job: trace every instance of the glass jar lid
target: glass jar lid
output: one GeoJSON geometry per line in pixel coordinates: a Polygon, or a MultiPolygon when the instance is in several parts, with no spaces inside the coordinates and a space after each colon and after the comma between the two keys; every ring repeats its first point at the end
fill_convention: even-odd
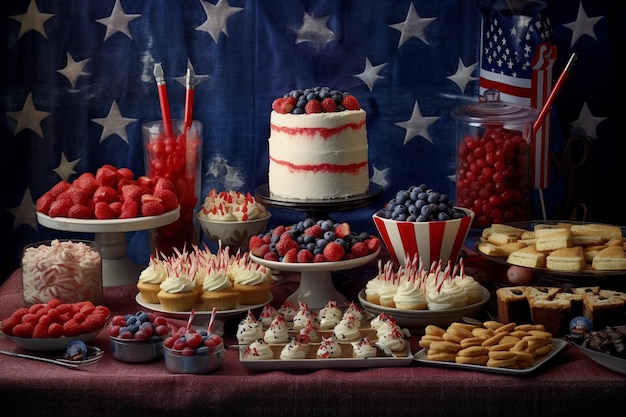
{"type": "Polygon", "coordinates": [[[507,123],[518,123],[522,124],[529,123],[533,123],[537,118],[539,113],[537,109],[531,107],[498,101],[486,101],[464,104],[453,108],[451,111],[451,117],[459,121],[470,123],[502,124],[507,123]]]}

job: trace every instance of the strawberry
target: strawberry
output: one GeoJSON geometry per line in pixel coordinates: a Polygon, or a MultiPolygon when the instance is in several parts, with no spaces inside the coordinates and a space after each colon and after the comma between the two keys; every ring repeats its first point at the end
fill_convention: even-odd
{"type": "Polygon", "coordinates": [[[313,260],[314,256],[312,252],[306,249],[302,249],[297,252],[297,262],[300,263],[309,263],[313,262],[313,260]]]}
{"type": "Polygon", "coordinates": [[[342,107],[346,110],[359,110],[361,109],[360,105],[358,101],[354,96],[350,95],[348,95],[343,98],[341,102],[342,107]]]}
{"type": "Polygon", "coordinates": [[[178,200],[176,194],[172,191],[168,189],[158,190],[154,191],[154,196],[160,199],[165,211],[168,212],[175,209],[178,205],[178,200]]]}
{"type": "Polygon", "coordinates": [[[41,323],[39,323],[34,327],[33,331],[32,336],[34,338],[49,338],[48,327],[48,326],[41,323]]]}
{"type": "Polygon", "coordinates": [[[100,185],[96,190],[93,195],[92,199],[93,199],[95,203],[100,202],[104,202],[108,204],[113,203],[111,202],[119,201],[120,197],[119,193],[118,193],[117,189],[111,187],[107,185],[100,185]]]}
{"type": "MultiPolygon", "coordinates": [[[[32,336],[34,329],[34,325],[31,323],[21,323],[16,325],[15,325],[12,330],[12,335],[16,337],[28,338],[32,337],[32,336]]],[[[3,325],[3,329],[4,331],[4,327],[3,325]]]]}
{"type": "Polygon", "coordinates": [[[178,198],[178,192],[176,189],[176,187],[172,181],[164,177],[158,177],[156,180],[152,189],[152,192],[155,193],[158,191],[165,190],[169,190],[174,193],[178,198]]]}
{"type": "Polygon", "coordinates": [[[150,190],[155,186],[153,179],[148,176],[141,176],[137,178],[137,184],[141,187],[150,190]]]}
{"type": "Polygon", "coordinates": [[[57,199],[64,198],[68,198],[75,204],[81,204],[86,205],[89,198],[86,191],[80,188],[75,186],[71,186],[57,197],[57,199]]]}
{"type": "Polygon", "coordinates": [[[357,258],[366,256],[370,253],[367,244],[364,242],[356,242],[352,245],[351,249],[351,253],[357,258]]]}
{"type": "Polygon", "coordinates": [[[279,225],[272,230],[272,236],[280,236],[286,231],[286,227],[282,225],[279,225]]]}
{"type": "Polygon", "coordinates": [[[66,181],[61,181],[57,183],[48,191],[56,198],[59,195],[66,190],[71,187],[70,183],[66,181]]]}
{"type": "Polygon", "coordinates": [[[298,262],[298,249],[296,248],[292,248],[287,251],[283,257],[282,262],[289,263],[294,263],[298,262]]]}
{"type": "Polygon", "coordinates": [[[156,202],[161,203],[161,199],[152,194],[148,193],[146,193],[141,196],[140,201],[142,205],[149,202],[156,202]]]}
{"type": "Polygon", "coordinates": [[[283,234],[280,238],[276,245],[276,250],[279,256],[285,256],[288,251],[292,249],[296,249],[296,254],[299,247],[299,245],[297,241],[292,238],[289,234],[283,234]]]}
{"type": "Polygon", "coordinates": [[[344,222],[340,224],[335,228],[334,232],[337,238],[341,238],[342,239],[349,235],[350,233],[350,227],[349,223],[345,222],[344,222]]]}
{"type": "Polygon", "coordinates": [[[325,97],[321,102],[321,107],[324,113],[325,112],[334,112],[337,110],[337,106],[334,100],[330,97],[325,97]]]}
{"type": "Polygon", "coordinates": [[[252,235],[248,243],[250,250],[258,248],[262,245],[266,243],[262,238],[256,235],[252,235]]]}
{"type": "Polygon", "coordinates": [[[69,337],[78,336],[81,332],[81,327],[79,323],[72,319],[70,319],[63,324],[63,335],[69,337]]]}
{"type": "Polygon", "coordinates": [[[318,238],[322,238],[324,234],[324,231],[320,225],[316,224],[314,225],[309,227],[304,230],[303,234],[306,236],[310,236],[317,239],[318,238]]]}
{"type": "Polygon", "coordinates": [[[117,173],[120,175],[120,179],[122,178],[132,180],[134,179],[134,173],[131,169],[124,167],[117,169],[117,173]]]}
{"type": "Polygon", "coordinates": [[[110,204],[109,205],[109,206],[115,215],[115,217],[120,217],[120,213],[122,212],[122,202],[120,201],[116,201],[110,204]]]}
{"type": "Polygon", "coordinates": [[[345,250],[339,243],[332,241],[327,244],[324,248],[323,252],[324,256],[328,262],[333,262],[340,261],[344,258],[345,254],[345,250]]]}
{"type": "Polygon", "coordinates": [[[326,262],[326,258],[325,257],[322,253],[317,253],[319,254],[314,255],[313,262],[316,263],[322,262],[326,262]]]}
{"type": "Polygon", "coordinates": [[[133,179],[121,178],[120,179],[117,183],[117,187],[116,188],[119,194],[121,194],[121,191],[124,186],[129,185],[137,185],[137,181],[133,179]]]}
{"type": "Polygon", "coordinates": [[[159,215],[164,213],[164,209],[162,204],[157,201],[152,200],[141,204],[141,215],[145,217],[159,215]]]}
{"type": "Polygon", "coordinates": [[[36,202],[36,211],[44,214],[48,214],[50,207],[50,206],[55,199],[51,192],[48,191],[38,198],[36,202]]]}
{"type": "Polygon", "coordinates": [[[367,239],[366,242],[370,253],[374,253],[379,249],[380,245],[380,240],[379,238],[375,236],[371,236],[370,239],[367,239]]]}
{"type": "Polygon", "coordinates": [[[270,252],[270,247],[267,243],[263,242],[262,244],[253,248],[250,248],[250,252],[251,254],[260,258],[264,258],[267,253],[270,252]]]}
{"type": "Polygon", "coordinates": [[[129,201],[134,201],[139,203],[142,195],[146,193],[146,190],[142,187],[136,184],[128,185],[122,187],[122,202],[129,201]]]}
{"type": "Polygon", "coordinates": [[[308,114],[321,113],[323,110],[320,102],[314,99],[307,102],[305,106],[305,113],[308,114]]]}
{"type": "Polygon", "coordinates": [[[139,213],[139,202],[132,200],[125,200],[122,204],[119,219],[134,218],[138,217],[139,213]]]}
{"type": "Polygon", "coordinates": [[[97,169],[95,178],[98,184],[101,185],[115,186],[119,178],[118,177],[117,169],[109,165],[105,165],[97,169]]]}
{"type": "Polygon", "coordinates": [[[295,107],[296,103],[296,99],[290,96],[288,97],[284,97],[275,99],[272,104],[272,109],[278,113],[285,114],[290,113],[295,107]]]}
{"type": "Polygon", "coordinates": [[[85,205],[79,203],[75,204],[68,210],[67,217],[71,218],[84,219],[88,219],[93,218],[93,214],[92,210],[85,205]]]}
{"type": "Polygon", "coordinates": [[[63,328],[62,324],[58,323],[52,323],[48,328],[48,333],[49,337],[54,338],[58,338],[63,336],[63,328]]]}
{"type": "Polygon", "coordinates": [[[263,259],[270,261],[274,261],[275,262],[279,260],[278,254],[277,253],[273,251],[270,251],[264,255],[263,259]]]}
{"type": "Polygon", "coordinates": [[[93,173],[88,172],[82,174],[72,182],[72,185],[82,189],[86,192],[90,198],[98,187],[98,183],[93,173]]]}
{"type": "Polygon", "coordinates": [[[50,208],[48,215],[51,217],[67,217],[68,212],[73,204],[70,198],[62,198],[58,199],[51,203],[50,208]]]}
{"type": "Polygon", "coordinates": [[[99,202],[95,203],[94,214],[96,218],[101,220],[108,219],[113,219],[119,216],[114,211],[104,200],[99,202]]]}

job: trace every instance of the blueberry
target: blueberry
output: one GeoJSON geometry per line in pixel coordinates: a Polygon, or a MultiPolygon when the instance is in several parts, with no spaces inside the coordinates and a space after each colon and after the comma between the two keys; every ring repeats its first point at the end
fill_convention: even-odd
{"type": "Polygon", "coordinates": [[[324,239],[329,242],[335,240],[336,238],[336,236],[334,232],[329,230],[324,233],[324,239]]]}

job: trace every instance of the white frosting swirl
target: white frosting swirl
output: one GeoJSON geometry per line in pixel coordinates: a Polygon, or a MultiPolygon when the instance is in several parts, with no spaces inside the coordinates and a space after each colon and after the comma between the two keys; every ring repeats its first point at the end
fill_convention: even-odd
{"type": "Polygon", "coordinates": [[[226,289],[232,287],[232,283],[223,270],[211,270],[205,277],[203,281],[203,291],[217,291],[226,289]]]}
{"type": "Polygon", "coordinates": [[[335,326],[334,330],[334,334],[336,338],[340,341],[349,341],[356,340],[360,338],[361,334],[359,329],[360,323],[356,318],[349,319],[343,319],[335,326]]]}
{"type": "Polygon", "coordinates": [[[243,269],[234,277],[234,282],[240,285],[261,285],[267,281],[267,276],[262,272],[256,269],[243,269]]]}
{"type": "Polygon", "coordinates": [[[418,306],[427,306],[427,301],[426,294],[417,282],[409,281],[403,281],[399,286],[393,298],[396,305],[401,304],[408,304],[418,306]]]}
{"type": "Polygon", "coordinates": [[[445,310],[453,308],[454,304],[454,300],[453,296],[447,293],[437,291],[435,288],[427,293],[428,307],[429,310],[439,311],[440,310],[445,310]]]}
{"type": "Polygon", "coordinates": [[[373,357],[377,356],[377,349],[375,344],[367,337],[362,338],[357,341],[351,343],[353,348],[353,356],[359,358],[366,358],[373,357]]]}
{"type": "Polygon", "coordinates": [[[195,288],[195,282],[186,276],[168,276],[160,285],[160,289],[168,293],[174,294],[178,294],[193,291],[195,288]]]}
{"type": "Polygon", "coordinates": [[[397,352],[403,350],[405,346],[406,342],[401,332],[397,329],[390,332],[386,333],[381,336],[376,344],[384,351],[389,350],[392,352],[397,352]]]}
{"type": "Polygon", "coordinates": [[[237,332],[236,336],[239,344],[247,345],[263,337],[263,331],[262,326],[259,321],[253,320],[243,320],[238,326],[237,332]]]}
{"type": "Polygon", "coordinates": [[[473,277],[465,275],[464,276],[458,275],[454,280],[457,285],[464,290],[467,295],[468,299],[468,306],[479,302],[481,298],[481,286],[473,277]]]}
{"type": "Polygon", "coordinates": [[[271,348],[268,343],[261,338],[259,338],[251,343],[245,350],[243,355],[244,359],[259,360],[264,360],[273,359],[273,352],[271,348]]]}
{"type": "Polygon", "coordinates": [[[453,303],[453,308],[457,308],[466,306],[468,301],[468,297],[464,290],[457,285],[455,281],[451,279],[447,279],[442,285],[441,292],[448,294],[452,297],[453,303]]]}
{"type": "Polygon", "coordinates": [[[265,207],[257,202],[255,198],[249,193],[244,194],[234,191],[223,191],[218,193],[214,188],[208,194],[199,213],[200,217],[211,221],[226,222],[254,220],[267,217],[269,214],[265,207]]]}
{"type": "Polygon", "coordinates": [[[299,341],[294,338],[292,338],[288,344],[284,346],[280,354],[280,359],[290,360],[291,359],[305,359],[310,349],[310,345],[299,341]]]}
{"type": "Polygon", "coordinates": [[[138,280],[143,283],[150,284],[159,284],[163,282],[167,277],[167,271],[163,261],[152,257],[147,267],[141,271],[138,280]]]}
{"type": "Polygon", "coordinates": [[[275,344],[280,343],[287,343],[289,340],[289,335],[287,326],[284,317],[278,314],[267,330],[265,330],[263,338],[267,343],[275,344]]]}

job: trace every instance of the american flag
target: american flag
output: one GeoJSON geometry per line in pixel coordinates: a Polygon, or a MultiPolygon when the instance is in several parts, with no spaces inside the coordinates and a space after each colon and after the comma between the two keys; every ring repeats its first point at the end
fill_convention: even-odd
{"type": "MultiPolygon", "coordinates": [[[[455,126],[449,111],[461,103],[478,100],[483,13],[476,0],[405,0],[395,1],[361,0],[278,1],[268,0],[13,0],[0,3],[0,112],[1,152],[0,173],[4,182],[0,188],[1,280],[18,267],[21,252],[26,243],[60,237],[92,238],[89,234],[64,232],[43,227],[37,221],[33,203],[59,180],[73,180],[83,172],[93,172],[104,164],[130,168],[138,175],[145,173],[141,125],[161,117],[153,70],[155,62],[163,64],[173,118],[183,118],[184,78],[187,66],[192,65],[196,76],[194,118],[204,124],[201,199],[211,188],[252,192],[267,181],[269,118],[272,100],[291,89],[324,85],[353,93],[367,112],[371,180],[384,189],[379,201],[367,207],[331,215],[352,222],[355,229],[376,231],[370,215],[401,189],[422,183],[454,195],[455,151],[455,126]]],[[[586,50],[577,64],[597,68],[597,56],[606,52],[608,30],[605,15],[614,7],[610,1],[553,0],[549,11],[559,52],[554,68],[560,69],[572,49],[586,50]]],[[[587,137],[600,141],[609,111],[597,96],[606,85],[593,85],[594,89],[579,89],[572,99],[572,90],[580,84],[575,74],[554,106],[561,109],[563,127],[585,132],[587,137]]],[[[137,265],[146,264],[149,254],[148,231],[127,232],[128,255],[137,265]]],[[[305,217],[305,213],[271,208],[273,224],[287,224],[305,217]]],[[[562,198],[562,182],[554,180],[546,192],[547,199],[554,188],[557,200],[562,198]]],[[[584,78],[586,84],[603,80],[602,76],[584,78]]],[[[540,34],[548,27],[537,27],[540,34]]]]}
{"type": "MultiPolygon", "coordinates": [[[[480,93],[482,97],[488,90],[498,90],[502,101],[528,106],[541,109],[552,89],[552,71],[557,55],[556,46],[552,44],[552,30],[549,19],[537,9],[537,3],[529,3],[529,10],[513,11],[509,8],[491,8],[485,11],[483,20],[480,77],[480,93]]],[[[531,142],[532,148],[531,180],[533,187],[542,189],[548,186],[550,170],[549,160],[551,129],[551,116],[548,115],[531,142]]]]}

